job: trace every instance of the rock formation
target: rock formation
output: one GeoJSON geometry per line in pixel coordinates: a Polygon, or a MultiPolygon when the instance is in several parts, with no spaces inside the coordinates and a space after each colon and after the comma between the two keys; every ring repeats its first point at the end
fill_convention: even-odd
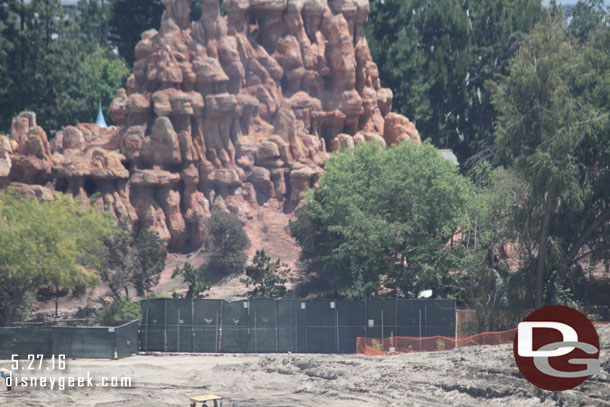
{"type": "Polygon", "coordinates": [[[11,181],[13,188],[23,188],[23,184],[35,184],[74,194],[86,203],[93,197],[98,205],[112,208],[117,218],[128,218],[140,228],[153,229],[168,243],[170,250],[187,251],[199,247],[205,240],[202,224],[213,206],[229,209],[246,222],[252,209],[273,198],[283,203],[285,212],[295,209],[301,192],[314,185],[330,152],[374,139],[388,145],[408,138],[420,142],[416,128],[403,116],[391,112],[392,92],[381,87],[377,68],[361,30],[369,15],[368,0],[263,0],[224,0],[227,15],[222,17],[218,0],[204,0],[202,19],[191,22],[188,16],[192,0],[163,0],[165,8],[160,29],[145,31],[135,50],[136,60],[125,90],[121,88],[109,111],[117,127],[108,129],[88,124],[66,127],[58,133],[52,146],[32,113],[23,113],[13,120],[10,139],[0,137],[0,187],[11,181]]]}

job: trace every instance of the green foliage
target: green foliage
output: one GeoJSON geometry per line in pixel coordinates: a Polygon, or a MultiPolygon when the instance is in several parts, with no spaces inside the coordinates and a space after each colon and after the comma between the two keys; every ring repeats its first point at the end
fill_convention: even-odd
{"type": "Polygon", "coordinates": [[[8,131],[12,117],[24,110],[36,111],[39,124],[48,131],[58,130],[65,125],[94,121],[97,107],[101,100],[107,107],[119,88],[124,85],[128,72],[127,67],[108,47],[105,18],[98,0],[80,1],[76,13],[68,15],[59,0],[34,0],[29,3],[14,0],[0,3],[0,55],[0,71],[3,75],[3,84],[0,90],[0,129],[8,131]]]}
{"type": "Polygon", "coordinates": [[[530,31],[544,13],[539,0],[372,0],[369,21],[364,30],[371,49],[372,58],[378,65],[382,84],[394,91],[393,109],[404,114],[415,122],[421,135],[431,140],[435,145],[452,148],[462,163],[472,156],[475,163],[491,156],[493,141],[493,122],[496,114],[486,82],[507,74],[507,61],[513,54],[521,34],[530,31]]]}
{"type": "Polygon", "coordinates": [[[1,194],[0,202],[0,323],[7,324],[13,321],[17,312],[23,310],[25,298],[43,287],[52,287],[57,295],[64,290],[71,292],[95,286],[98,280],[97,271],[101,264],[103,255],[103,240],[112,232],[113,222],[109,215],[84,209],[70,198],[60,195],[54,201],[44,202],[33,199],[23,198],[10,194],[1,194]]]}
{"type": "Polygon", "coordinates": [[[126,62],[128,66],[132,66],[135,59],[135,47],[144,31],[151,29],[159,29],[161,18],[164,8],[161,0],[110,0],[110,12],[109,23],[112,43],[116,46],[120,55],[126,62]]]}
{"type": "Polygon", "coordinates": [[[506,329],[497,318],[497,310],[510,310],[515,313],[519,312],[522,301],[521,295],[531,284],[519,274],[512,273],[516,260],[506,250],[517,237],[517,225],[515,221],[520,215],[520,203],[527,187],[514,172],[501,167],[494,169],[486,162],[472,169],[469,174],[474,184],[474,193],[471,206],[460,237],[452,242],[453,249],[450,253],[456,274],[456,289],[455,296],[463,306],[477,310],[478,327],[476,332],[506,329]],[[511,291],[512,287],[518,288],[516,292],[511,291]]]}
{"type": "Polygon", "coordinates": [[[157,233],[145,230],[141,230],[135,238],[135,262],[130,281],[134,286],[138,296],[143,296],[151,291],[151,289],[159,283],[160,275],[164,268],[167,252],[157,233]]]}
{"type": "Polygon", "coordinates": [[[607,186],[610,179],[610,118],[610,28],[606,27],[596,32],[589,46],[576,44],[565,35],[562,19],[549,17],[527,38],[510,64],[510,76],[503,79],[495,89],[494,102],[499,112],[496,128],[496,146],[499,158],[523,180],[527,186],[518,218],[518,239],[524,260],[520,271],[522,275],[536,276],[536,304],[556,302],[561,291],[552,287],[569,287],[574,295],[586,299],[581,286],[571,282],[580,281],[584,271],[578,262],[586,258],[595,262],[606,261],[609,245],[607,224],[610,219],[610,197],[607,186]]]}
{"type": "Polygon", "coordinates": [[[72,82],[69,90],[71,97],[82,102],[83,109],[75,113],[72,120],[83,122],[91,122],[95,120],[96,107],[101,103],[107,122],[112,123],[109,111],[110,105],[116,96],[118,89],[124,86],[130,72],[126,65],[108,49],[97,45],[87,53],[77,67],[76,72],[73,76],[79,79],[72,82]]]}
{"type": "Polygon", "coordinates": [[[243,271],[247,261],[247,256],[245,252],[250,246],[250,241],[239,219],[234,214],[216,211],[204,223],[208,238],[207,244],[208,256],[205,263],[202,267],[201,271],[203,275],[211,277],[226,276],[239,273],[243,271]]]}
{"type": "Polygon", "coordinates": [[[290,232],[301,248],[301,260],[308,275],[317,282],[319,290],[332,290],[337,294],[358,298],[373,295],[384,286],[393,289],[398,296],[415,297],[420,289],[432,288],[437,296],[449,295],[453,290],[448,242],[464,224],[471,197],[472,187],[469,181],[458,173],[457,168],[439,155],[438,151],[428,143],[418,146],[406,142],[385,149],[375,143],[361,143],[354,149],[334,156],[326,163],[325,172],[319,182],[321,188],[309,192],[306,206],[296,211],[296,220],[289,225],[290,232]]]}
{"type": "Polygon", "coordinates": [[[101,277],[108,285],[115,300],[121,299],[124,291],[125,299],[129,299],[129,285],[133,286],[138,296],[142,297],[149,293],[154,286],[158,284],[161,273],[165,267],[166,249],[156,233],[143,230],[134,237],[130,225],[122,220],[112,235],[106,241],[104,246],[105,250],[104,263],[100,270],[101,277]]]}
{"type": "Polygon", "coordinates": [[[184,296],[176,294],[174,298],[183,298],[189,299],[202,297],[202,293],[210,289],[211,284],[206,282],[200,281],[200,277],[198,271],[187,261],[183,266],[183,268],[176,267],[172,274],[172,278],[178,277],[182,277],[183,281],[188,285],[188,289],[186,295],[184,296]]]}
{"type": "Polygon", "coordinates": [[[253,297],[262,298],[274,298],[283,296],[286,292],[286,288],[285,284],[288,280],[284,277],[290,272],[290,268],[281,268],[280,259],[272,262],[271,257],[265,255],[265,250],[257,250],[251,264],[246,269],[247,278],[241,280],[247,287],[254,286],[252,293],[253,297]]]}
{"type": "Polygon", "coordinates": [[[203,8],[203,1],[201,0],[195,0],[191,8],[190,17],[192,21],[196,21],[200,19],[202,14],[203,8]]]}
{"type": "Polygon", "coordinates": [[[94,44],[98,43],[102,48],[108,48],[110,37],[110,28],[108,23],[110,11],[108,6],[109,0],[78,0],[76,13],[73,17],[76,27],[75,34],[79,35],[86,44],[94,44]]]}
{"type": "Polygon", "coordinates": [[[568,35],[578,40],[583,43],[588,43],[591,37],[595,31],[610,23],[609,12],[609,8],[604,5],[604,0],[579,0],[574,7],[570,8],[566,14],[570,21],[567,30],[568,35]]]}
{"type": "Polygon", "coordinates": [[[101,323],[104,325],[116,325],[116,323],[131,320],[141,320],[141,309],[139,301],[132,302],[126,299],[117,300],[105,308],[101,316],[101,323]]]}

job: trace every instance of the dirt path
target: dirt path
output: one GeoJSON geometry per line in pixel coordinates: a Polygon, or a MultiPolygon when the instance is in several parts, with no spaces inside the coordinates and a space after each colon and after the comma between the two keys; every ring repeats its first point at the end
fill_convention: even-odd
{"type": "MultiPolygon", "coordinates": [[[[132,388],[51,390],[45,389],[17,388],[12,393],[0,392],[0,405],[16,406],[51,406],[140,407],[189,406],[187,395],[212,393],[226,396],[224,407],[300,406],[335,407],[382,406],[497,406],[610,406],[610,325],[598,327],[602,346],[601,357],[602,371],[574,390],[556,393],[539,390],[522,378],[512,358],[511,345],[470,347],[453,351],[410,354],[387,357],[367,357],[355,355],[297,355],[293,354],[239,355],[136,356],[118,361],[98,360],[68,360],[66,375],[90,375],[98,379],[104,376],[131,376],[132,388]]],[[[8,367],[11,363],[0,360],[0,366],[8,367]]]]}

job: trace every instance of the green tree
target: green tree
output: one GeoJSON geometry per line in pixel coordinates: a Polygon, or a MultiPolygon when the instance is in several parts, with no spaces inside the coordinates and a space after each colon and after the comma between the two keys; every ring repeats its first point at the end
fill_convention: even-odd
{"type": "Polygon", "coordinates": [[[436,149],[428,143],[418,146],[405,142],[385,149],[375,143],[361,143],[353,150],[344,151],[332,157],[325,165],[325,171],[319,182],[320,188],[307,194],[305,206],[296,211],[296,220],[289,224],[290,232],[301,248],[300,259],[308,276],[315,281],[318,290],[332,290],[336,294],[356,298],[377,294],[383,287],[392,288],[397,296],[415,297],[420,289],[432,288],[438,296],[450,295],[454,291],[451,273],[450,240],[464,224],[472,188],[469,181],[459,174],[455,166],[442,158],[436,149]]]}
{"type": "Polygon", "coordinates": [[[493,155],[493,124],[496,114],[486,82],[507,74],[507,61],[513,54],[521,33],[528,33],[544,12],[538,0],[441,0],[432,2],[423,0],[372,0],[369,21],[365,28],[373,59],[378,64],[382,83],[394,91],[393,108],[414,121],[423,137],[429,139],[437,146],[453,148],[462,164],[470,158],[477,163],[493,155]]]}
{"type": "Polygon", "coordinates": [[[139,301],[132,302],[126,299],[115,301],[104,309],[100,318],[100,322],[105,325],[114,325],[118,322],[122,322],[130,320],[142,320],[141,309],[139,301]]]}
{"type": "MultiPolygon", "coordinates": [[[[182,277],[183,282],[187,284],[188,288],[187,292],[184,298],[189,299],[201,297],[202,293],[210,289],[211,284],[200,280],[200,275],[197,270],[187,261],[182,268],[176,267],[172,274],[172,278],[178,277],[182,277]]],[[[183,295],[175,295],[176,298],[183,298],[183,295]]]]}
{"type": "Polygon", "coordinates": [[[567,30],[568,35],[579,40],[580,42],[585,43],[589,42],[592,34],[603,26],[610,24],[608,7],[604,5],[604,0],[579,0],[572,8],[568,9],[566,15],[570,20],[567,30]]]}
{"type": "Polygon", "coordinates": [[[282,266],[279,259],[272,261],[270,257],[266,255],[264,250],[257,250],[251,265],[246,267],[246,272],[247,278],[240,280],[248,287],[253,285],[252,296],[260,298],[274,298],[283,296],[286,292],[286,288],[285,284],[287,281],[286,276],[290,271],[290,269],[282,266]]]}
{"type": "Polygon", "coordinates": [[[471,204],[459,238],[453,240],[451,253],[453,272],[455,276],[456,299],[460,300],[462,306],[477,310],[478,327],[480,331],[504,330],[510,327],[504,324],[512,322],[497,318],[497,311],[508,312],[518,316],[523,307],[522,294],[524,288],[529,282],[520,272],[515,273],[516,264],[520,264],[519,259],[510,249],[516,245],[519,224],[517,220],[521,218],[523,209],[521,203],[526,190],[526,185],[514,171],[499,167],[494,169],[487,161],[472,169],[469,174],[474,184],[474,191],[471,204]]]}
{"type": "Polygon", "coordinates": [[[10,194],[1,194],[0,202],[0,322],[5,325],[11,323],[19,312],[27,310],[27,296],[43,287],[51,287],[58,293],[65,290],[69,292],[94,286],[97,281],[97,269],[100,265],[104,239],[112,232],[112,219],[107,215],[84,209],[68,197],[58,196],[54,201],[45,202],[34,199],[23,198],[10,194]]]}
{"type": "Polygon", "coordinates": [[[123,61],[112,53],[109,49],[95,46],[85,55],[80,63],[76,68],[75,80],[71,82],[68,88],[69,97],[79,102],[82,107],[72,113],[71,120],[78,122],[91,122],[95,120],[95,113],[99,102],[103,106],[106,119],[111,122],[109,111],[110,105],[115,97],[118,89],[124,86],[130,73],[123,61]]]}
{"type": "Polygon", "coordinates": [[[142,297],[149,293],[153,287],[158,284],[161,273],[165,267],[166,249],[156,233],[143,231],[134,236],[130,224],[125,221],[120,221],[113,234],[106,239],[104,247],[105,253],[103,257],[104,261],[100,271],[101,279],[107,283],[115,302],[124,299],[129,300],[129,287],[133,286],[138,296],[142,297]]]}
{"type": "Polygon", "coordinates": [[[29,3],[11,0],[0,3],[0,52],[6,56],[0,60],[0,69],[3,73],[3,85],[0,90],[0,129],[8,130],[13,117],[21,111],[28,110],[36,111],[39,123],[48,131],[58,130],[65,125],[93,121],[100,100],[107,108],[119,87],[123,87],[129,72],[124,63],[109,48],[108,41],[101,40],[97,33],[105,24],[103,15],[95,17],[92,13],[101,7],[96,0],[81,1],[76,12],[68,14],[58,0],[35,0],[29,3]]]}
{"type": "Polygon", "coordinates": [[[11,65],[9,57],[14,53],[14,49],[18,44],[19,41],[17,20],[18,16],[15,1],[2,1],[0,4],[0,77],[2,77],[2,85],[0,88],[0,131],[8,129],[8,116],[3,112],[8,112],[11,93],[15,88],[14,79],[9,74],[11,71],[11,65]]]}
{"type": "Polygon", "coordinates": [[[101,279],[108,285],[114,300],[121,300],[123,291],[128,295],[128,290],[127,286],[130,272],[133,268],[132,264],[134,260],[132,255],[133,237],[129,223],[120,220],[118,226],[106,240],[104,244],[104,250],[103,263],[100,272],[101,279]]]}
{"type": "Polygon", "coordinates": [[[248,258],[245,252],[250,246],[250,241],[239,219],[233,214],[220,211],[215,211],[204,223],[208,238],[207,244],[208,256],[201,270],[204,276],[213,277],[222,277],[241,272],[243,271],[248,258]]]}
{"type": "Polygon", "coordinates": [[[538,308],[545,303],[559,302],[558,293],[565,292],[563,285],[578,279],[569,273],[583,274],[578,262],[586,257],[594,261],[604,257],[608,249],[608,222],[610,218],[610,204],[608,189],[610,161],[606,153],[610,148],[609,100],[610,90],[610,53],[608,28],[598,32],[592,46],[580,46],[571,42],[566,36],[561,16],[554,18],[548,17],[523,43],[510,65],[510,76],[501,81],[495,90],[494,101],[499,113],[496,129],[496,148],[503,163],[510,166],[526,183],[520,229],[519,241],[529,259],[522,269],[524,274],[535,277],[535,303],[538,308]]]}
{"type": "Polygon", "coordinates": [[[141,230],[137,235],[135,239],[135,265],[131,275],[130,281],[135,288],[137,295],[141,297],[150,292],[152,288],[158,284],[162,272],[165,266],[165,261],[167,254],[165,246],[161,241],[157,233],[145,230],[141,230]]]}
{"type": "Polygon", "coordinates": [[[109,19],[110,13],[109,0],[78,0],[77,7],[77,11],[73,17],[76,28],[76,32],[83,40],[86,44],[98,44],[105,49],[109,49],[110,33],[109,19]]]}
{"type": "Polygon", "coordinates": [[[164,8],[161,0],[110,0],[110,16],[109,21],[111,36],[111,40],[117,48],[120,55],[126,62],[128,66],[132,66],[135,59],[135,46],[140,41],[140,37],[143,32],[149,29],[159,29],[161,18],[164,8]]]}

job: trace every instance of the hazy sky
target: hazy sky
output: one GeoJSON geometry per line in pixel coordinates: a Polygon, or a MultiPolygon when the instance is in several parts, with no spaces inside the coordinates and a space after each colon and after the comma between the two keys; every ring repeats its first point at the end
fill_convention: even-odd
{"type": "MultiPolygon", "coordinates": [[[[561,4],[573,4],[577,3],[577,0],[559,0],[557,1],[561,4]]],[[[544,0],[541,2],[545,5],[548,5],[550,2],[550,0],[544,0]]],[[[610,5],[610,0],[606,0],[605,3],[606,5],[610,5]]]]}

